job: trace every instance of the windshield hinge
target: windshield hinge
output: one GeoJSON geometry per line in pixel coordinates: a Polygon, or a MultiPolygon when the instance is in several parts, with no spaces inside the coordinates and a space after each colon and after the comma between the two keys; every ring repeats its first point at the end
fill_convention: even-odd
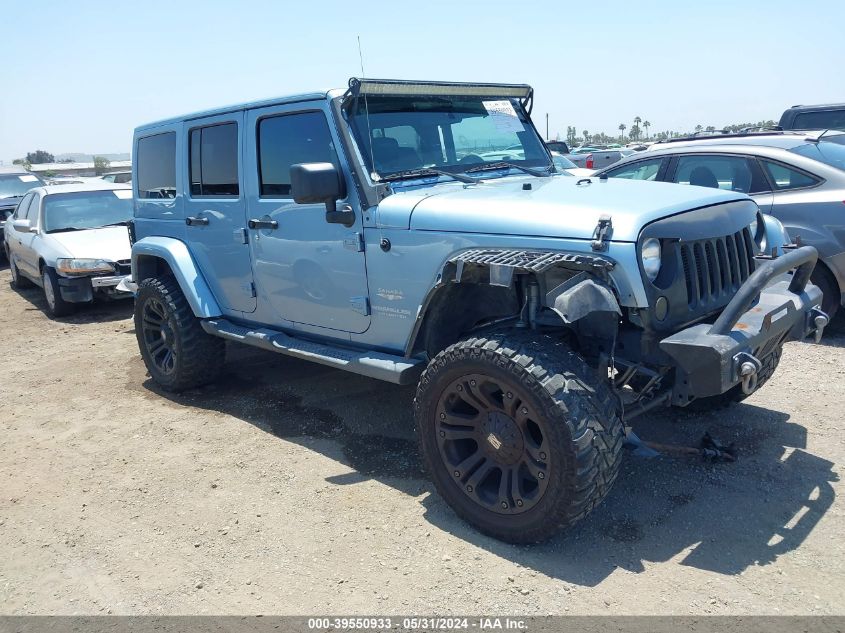
{"type": "Polygon", "coordinates": [[[610,214],[602,214],[594,231],[593,236],[593,240],[591,243],[592,250],[597,251],[603,251],[607,250],[607,246],[612,234],[612,222],[610,214]]]}
{"type": "Polygon", "coordinates": [[[356,232],[343,240],[343,245],[345,249],[357,252],[363,252],[365,248],[364,238],[362,233],[356,232]]]}
{"type": "Polygon", "coordinates": [[[368,297],[364,296],[355,296],[350,298],[351,309],[356,312],[362,315],[366,316],[370,316],[370,306],[368,297]]]}

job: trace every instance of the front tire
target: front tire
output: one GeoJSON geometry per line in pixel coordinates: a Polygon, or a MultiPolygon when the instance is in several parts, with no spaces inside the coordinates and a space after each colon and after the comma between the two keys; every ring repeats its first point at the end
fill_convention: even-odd
{"type": "Polygon", "coordinates": [[[45,265],[42,270],[42,286],[49,314],[53,317],[61,317],[71,314],[75,309],[75,304],[65,301],[62,297],[57,274],[55,270],[45,265]]]}
{"type": "Polygon", "coordinates": [[[845,320],[840,309],[841,305],[841,294],[839,286],[834,276],[820,263],[816,265],[811,277],[811,282],[815,285],[819,287],[823,295],[821,308],[829,316],[829,323],[828,327],[832,332],[841,331],[845,320]]]}
{"type": "Polygon", "coordinates": [[[225,342],[220,338],[210,335],[203,330],[200,321],[193,313],[175,278],[171,274],[162,277],[145,279],[139,285],[135,303],[134,317],[136,336],[142,357],[152,379],[167,391],[178,392],[208,384],[217,378],[225,360],[225,342]]]}
{"type": "Polygon", "coordinates": [[[618,473],[625,430],[616,412],[616,399],[582,359],[560,342],[548,336],[495,334],[484,338],[467,338],[437,354],[421,377],[414,403],[417,428],[423,458],[439,493],[458,515],[487,535],[512,543],[533,543],[542,541],[587,515],[606,496],[618,473]]]}

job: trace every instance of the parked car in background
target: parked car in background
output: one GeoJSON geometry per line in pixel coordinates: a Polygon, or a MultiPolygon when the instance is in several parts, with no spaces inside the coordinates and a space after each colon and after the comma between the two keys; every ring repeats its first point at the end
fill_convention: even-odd
{"type": "Polygon", "coordinates": [[[39,177],[26,171],[22,167],[14,166],[12,167],[0,167],[0,253],[5,254],[4,242],[5,238],[2,226],[6,219],[11,216],[22,197],[31,189],[45,184],[39,177]]]}
{"type": "Polygon", "coordinates": [[[745,193],[618,180],[578,179],[558,174],[529,116],[534,90],[525,85],[351,79],[346,88],[220,108],[139,126],[133,139],[135,330],[140,353],[152,379],[165,390],[181,391],[212,382],[224,366],[227,339],[398,384],[417,384],[414,411],[422,457],[441,496],[462,517],[487,534],[513,543],[537,542],[587,515],[605,497],[619,470],[626,421],[657,406],[730,403],[748,397],[774,373],[784,341],[822,330],[827,320],[817,307],[823,295],[807,281],[818,254],[808,245],[773,261],[760,258],[754,227],[761,221],[757,206],[745,193]],[[680,265],[687,249],[713,249],[733,254],[719,276],[704,260],[693,281],[680,265]],[[458,146],[483,148],[521,146],[520,159],[508,162],[457,151],[458,146]]]}
{"type": "Polygon", "coordinates": [[[42,287],[50,314],[54,316],[67,315],[77,304],[91,302],[95,296],[114,298],[132,297],[131,293],[118,290],[117,285],[129,275],[131,246],[129,241],[128,224],[132,216],[132,189],[125,185],[84,183],[76,185],[61,185],[38,187],[28,192],[5,224],[7,239],[5,248],[10,264],[13,285],[22,288],[35,284],[42,287]]]}
{"type": "Polygon", "coordinates": [[[796,105],[785,110],[780,119],[779,126],[782,130],[821,130],[828,129],[845,131],[845,102],[836,104],[810,105],[796,105]]]}
{"type": "Polygon", "coordinates": [[[598,170],[613,164],[630,155],[636,152],[633,150],[624,148],[612,149],[578,148],[565,156],[579,167],[594,170],[598,170]]]}
{"type": "Polygon", "coordinates": [[[589,177],[595,173],[595,170],[578,167],[575,163],[565,156],[557,152],[553,151],[551,153],[554,164],[558,170],[580,178],[589,177]]]}
{"type": "Polygon", "coordinates": [[[564,155],[570,153],[570,149],[567,143],[563,141],[557,140],[548,140],[544,143],[550,151],[557,152],[564,155]]]}
{"type": "Polygon", "coordinates": [[[832,318],[842,306],[845,289],[845,133],[821,131],[801,132],[762,131],[686,138],[657,143],[648,150],[600,172],[598,176],[681,183],[747,193],[756,201],[762,212],[778,218],[793,238],[815,247],[819,253],[819,260],[812,277],[813,283],[821,288],[825,297],[823,308],[832,318]]]}
{"type": "Polygon", "coordinates": [[[121,184],[126,184],[131,183],[131,171],[119,171],[105,174],[100,178],[106,182],[121,184]]]}

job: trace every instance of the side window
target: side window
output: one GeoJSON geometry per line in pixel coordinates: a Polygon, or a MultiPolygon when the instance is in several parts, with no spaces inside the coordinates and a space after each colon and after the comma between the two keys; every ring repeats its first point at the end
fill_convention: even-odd
{"type": "Polygon", "coordinates": [[[175,132],[168,132],[139,139],[136,156],[138,179],[138,197],[149,199],[172,198],[176,197],[176,169],[175,160],[176,138],[175,132]]]}
{"type": "Polygon", "coordinates": [[[653,158],[630,163],[608,171],[607,174],[610,177],[652,181],[656,180],[663,158],[653,158]]]}
{"type": "Polygon", "coordinates": [[[808,187],[818,184],[819,180],[803,172],[788,167],[782,164],[760,159],[760,162],[768,175],[770,180],[777,191],[796,189],[808,187]]]}
{"type": "Polygon", "coordinates": [[[113,175],[106,175],[102,177],[102,180],[106,182],[115,182],[115,176],[113,175]]]}
{"type": "Polygon", "coordinates": [[[236,123],[225,123],[190,130],[190,192],[192,197],[235,197],[239,195],[238,169],[238,128],[236,123]]]}
{"type": "Polygon", "coordinates": [[[297,163],[330,162],[337,165],[338,161],[326,119],[322,112],[315,111],[269,117],[260,120],[258,126],[258,155],[260,196],[290,196],[290,167],[297,163]]]}
{"type": "Polygon", "coordinates": [[[26,219],[28,208],[33,198],[33,194],[27,194],[18,204],[13,215],[13,219],[26,219]]]}
{"type": "Polygon", "coordinates": [[[119,174],[113,177],[113,182],[120,184],[125,184],[131,182],[131,174],[119,174]]]}
{"type": "Polygon", "coordinates": [[[765,190],[766,186],[761,186],[755,180],[750,162],[746,157],[736,156],[688,155],[679,158],[673,182],[740,192],[749,193],[765,190]]]}

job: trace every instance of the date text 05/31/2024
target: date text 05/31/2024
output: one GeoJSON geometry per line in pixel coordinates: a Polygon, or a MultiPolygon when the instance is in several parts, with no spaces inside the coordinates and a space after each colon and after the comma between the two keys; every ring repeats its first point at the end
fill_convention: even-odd
{"type": "Polygon", "coordinates": [[[308,619],[308,630],[389,630],[395,628],[402,630],[512,630],[516,631],[525,629],[525,622],[517,618],[497,617],[406,617],[402,618],[380,617],[317,617],[308,619]]]}

